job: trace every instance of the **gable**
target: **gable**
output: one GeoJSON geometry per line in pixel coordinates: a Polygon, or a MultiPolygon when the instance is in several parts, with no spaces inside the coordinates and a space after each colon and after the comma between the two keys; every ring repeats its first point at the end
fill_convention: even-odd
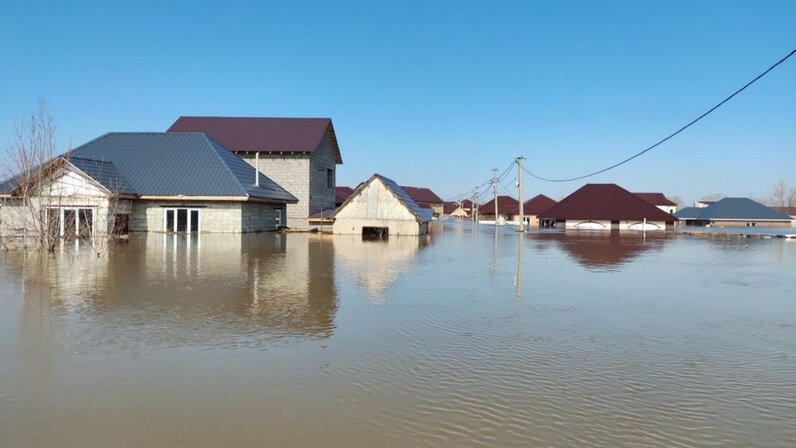
{"type": "Polygon", "coordinates": [[[108,190],[101,186],[94,180],[67,164],[66,164],[53,175],[52,180],[47,187],[42,188],[39,193],[43,196],[57,197],[80,198],[92,197],[93,198],[104,198],[109,196],[108,190]]]}
{"type": "Polygon", "coordinates": [[[416,221],[417,219],[412,213],[377,176],[365,185],[355,194],[351,196],[343,206],[339,209],[335,215],[335,219],[346,219],[397,220],[407,220],[416,221]]]}

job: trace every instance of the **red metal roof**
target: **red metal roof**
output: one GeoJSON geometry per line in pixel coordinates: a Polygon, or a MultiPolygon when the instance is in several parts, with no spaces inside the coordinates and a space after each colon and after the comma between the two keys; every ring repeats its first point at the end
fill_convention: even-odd
{"type": "Polygon", "coordinates": [[[662,205],[669,206],[676,206],[677,204],[665,197],[664,193],[633,193],[637,196],[641,198],[650,204],[658,206],[662,205]]]}
{"type": "Polygon", "coordinates": [[[436,204],[441,204],[445,202],[431,190],[428,188],[420,187],[400,186],[407,194],[411,198],[416,202],[420,203],[420,202],[436,204]]]}
{"type": "Polygon", "coordinates": [[[791,216],[792,216],[796,215],[796,207],[771,207],[781,213],[791,216]]]}
{"type": "MultiPolygon", "coordinates": [[[[498,205],[498,214],[517,214],[519,209],[519,202],[511,196],[502,195],[497,197],[498,205]]],[[[490,215],[494,214],[495,200],[494,199],[482,205],[479,205],[479,211],[481,215],[490,215]]]]}
{"type": "Polygon", "coordinates": [[[336,186],[335,189],[335,200],[336,204],[341,204],[354,192],[353,188],[345,186],[336,186]]]}
{"type": "Polygon", "coordinates": [[[675,217],[663,211],[632,193],[614,184],[587,184],[538,215],[542,219],[566,220],[572,219],[609,220],[613,221],[628,220],[642,220],[671,222],[678,221],[675,217]]]}
{"type": "MultiPolygon", "coordinates": [[[[556,201],[542,194],[540,194],[523,203],[523,210],[524,214],[531,215],[537,215],[542,212],[548,209],[557,203],[556,201]]],[[[519,208],[518,206],[516,214],[519,214],[519,208]]]]}
{"type": "Polygon", "coordinates": [[[331,118],[293,118],[182,116],[177,119],[167,131],[175,133],[198,132],[206,134],[227,148],[239,152],[292,153],[311,153],[315,151],[324,135],[328,133],[337,163],[341,165],[342,161],[331,118]]]}

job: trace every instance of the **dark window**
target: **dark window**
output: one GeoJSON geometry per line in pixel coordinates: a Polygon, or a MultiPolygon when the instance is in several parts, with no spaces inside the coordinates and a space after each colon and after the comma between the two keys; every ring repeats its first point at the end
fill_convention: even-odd
{"type": "Polygon", "coordinates": [[[332,169],[328,169],[326,170],[327,174],[327,187],[331,189],[334,189],[335,187],[334,170],[332,169]]]}
{"type": "Polygon", "coordinates": [[[176,232],[186,232],[188,224],[188,209],[177,209],[177,221],[176,232]]]}
{"type": "Polygon", "coordinates": [[[199,230],[199,211],[197,210],[191,210],[190,212],[191,220],[190,227],[190,232],[198,232],[199,230]]]}
{"type": "Polygon", "coordinates": [[[166,232],[173,232],[174,230],[174,222],[175,210],[166,210],[166,232]]]}
{"type": "Polygon", "coordinates": [[[63,236],[68,239],[74,238],[77,234],[76,223],[76,219],[77,211],[73,209],[63,209],[63,236]]]}
{"type": "Polygon", "coordinates": [[[79,237],[89,237],[92,235],[93,223],[93,209],[78,209],[79,221],[79,237]]]}
{"type": "Polygon", "coordinates": [[[118,236],[119,235],[125,235],[129,234],[129,214],[114,214],[113,234],[118,236]]]}
{"type": "Polygon", "coordinates": [[[389,233],[389,229],[386,227],[362,227],[362,233],[363,239],[386,239],[389,233]]]}

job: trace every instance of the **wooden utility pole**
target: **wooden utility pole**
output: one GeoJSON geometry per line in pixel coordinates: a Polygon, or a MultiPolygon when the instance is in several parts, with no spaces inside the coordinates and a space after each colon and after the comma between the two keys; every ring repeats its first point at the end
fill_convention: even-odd
{"type": "Polygon", "coordinates": [[[519,155],[516,159],[518,168],[518,178],[517,185],[518,189],[519,205],[519,231],[524,233],[525,229],[524,216],[523,192],[523,185],[522,174],[523,170],[522,163],[525,158],[519,155]]]}
{"type": "Polygon", "coordinates": [[[497,167],[492,169],[493,174],[492,185],[493,185],[494,205],[494,222],[496,226],[498,222],[498,192],[497,187],[498,183],[498,179],[497,175],[498,171],[497,167]]]}

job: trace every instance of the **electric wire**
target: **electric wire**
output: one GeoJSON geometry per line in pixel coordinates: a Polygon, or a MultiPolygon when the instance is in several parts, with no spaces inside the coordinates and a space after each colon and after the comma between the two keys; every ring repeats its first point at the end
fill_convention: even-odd
{"type": "Polygon", "coordinates": [[[567,182],[584,179],[590,177],[609,171],[627,163],[659,146],[682,132],[698,122],[719,108],[762,78],[796,53],[796,48],[784,57],[772,65],[766,70],[760,74],[717,104],[687,124],[650,146],[619,162],[602,169],[580,176],[568,178],[548,178],[540,176],[523,167],[523,169],[526,173],[539,180],[549,182],[567,182]]]}

